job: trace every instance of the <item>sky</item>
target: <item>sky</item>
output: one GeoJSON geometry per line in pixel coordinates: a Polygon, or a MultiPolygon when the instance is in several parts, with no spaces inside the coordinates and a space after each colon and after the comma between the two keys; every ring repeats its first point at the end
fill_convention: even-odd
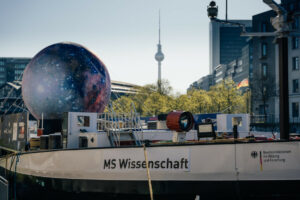
{"type": "MultiPolygon", "coordinates": [[[[185,93],[190,84],[209,73],[209,21],[206,10],[210,0],[28,0],[24,1],[16,0],[0,0],[0,57],[33,57],[42,49],[52,44],[66,41],[73,42],[83,45],[96,54],[106,64],[112,80],[126,82],[139,85],[151,84],[157,81],[158,68],[154,56],[157,50],[158,36],[158,12],[161,11],[161,40],[162,48],[165,58],[162,63],[162,78],[169,81],[174,93],[185,93]]],[[[228,19],[250,19],[254,15],[270,9],[260,0],[228,0],[228,19]]],[[[225,18],[225,0],[216,0],[219,10],[219,18],[225,18]]]]}

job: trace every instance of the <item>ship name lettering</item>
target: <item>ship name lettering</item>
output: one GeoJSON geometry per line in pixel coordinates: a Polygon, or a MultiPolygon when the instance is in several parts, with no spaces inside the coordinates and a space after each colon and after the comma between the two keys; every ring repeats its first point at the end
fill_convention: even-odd
{"type": "Polygon", "coordinates": [[[109,160],[104,159],[104,169],[108,168],[109,169],[115,169],[116,167],[116,159],[107,159],[109,160]]]}
{"type": "MultiPolygon", "coordinates": [[[[103,169],[117,169],[115,168],[124,169],[145,169],[147,168],[146,161],[137,160],[133,160],[130,158],[124,158],[122,159],[104,159],[104,165],[103,169]]],[[[183,157],[177,160],[172,160],[168,158],[164,160],[149,160],[148,163],[148,167],[151,169],[189,169],[189,161],[188,159],[183,157]]]]}

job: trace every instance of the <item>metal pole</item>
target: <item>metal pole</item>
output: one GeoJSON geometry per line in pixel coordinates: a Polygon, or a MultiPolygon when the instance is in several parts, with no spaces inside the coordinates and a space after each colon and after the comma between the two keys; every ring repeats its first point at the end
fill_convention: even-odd
{"type": "Polygon", "coordinates": [[[43,128],[44,124],[43,126],[44,122],[43,113],[42,114],[42,120],[41,127],[43,130],[44,126],[43,128]]]}
{"type": "Polygon", "coordinates": [[[286,37],[282,37],[277,39],[277,41],[279,49],[279,80],[280,100],[280,139],[289,140],[289,101],[288,74],[288,38],[286,37]]]}
{"type": "Polygon", "coordinates": [[[228,9],[228,1],[226,0],[226,13],[225,18],[227,22],[228,19],[227,13],[228,9]]]}

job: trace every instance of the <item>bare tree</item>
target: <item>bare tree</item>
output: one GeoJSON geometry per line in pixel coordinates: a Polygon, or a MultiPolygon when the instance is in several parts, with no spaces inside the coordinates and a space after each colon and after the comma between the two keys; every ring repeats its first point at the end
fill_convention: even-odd
{"type": "MultiPolygon", "coordinates": [[[[275,78],[272,76],[265,76],[261,73],[262,74],[259,74],[258,73],[254,75],[250,84],[251,92],[251,99],[252,105],[257,104],[262,105],[263,109],[263,113],[265,122],[267,121],[267,117],[269,113],[268,114],[267,107],[268,103],[271,98],[276,96],[276,89],[275,78]]],[[[252,106],[252,110],[254,107],[256,106],[252,106]]]]}

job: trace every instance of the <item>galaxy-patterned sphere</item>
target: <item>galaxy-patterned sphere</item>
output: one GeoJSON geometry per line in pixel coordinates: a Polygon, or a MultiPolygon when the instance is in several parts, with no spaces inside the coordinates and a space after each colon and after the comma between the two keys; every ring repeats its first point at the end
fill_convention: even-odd
{"type": "Polygon", "coordinates": [[[109,73],[101,60],[94,54],[83,46],[73,43],[58,43],[47,47],[39,52],[30,62],[27,66],[23,74],[22,85],[22,92],[24,103],[36,119],[41,119],[42,113],[45,119],[60,119],[63,112],[103,112],[109,100],[111,92],[111,85],[109,73]]]}

